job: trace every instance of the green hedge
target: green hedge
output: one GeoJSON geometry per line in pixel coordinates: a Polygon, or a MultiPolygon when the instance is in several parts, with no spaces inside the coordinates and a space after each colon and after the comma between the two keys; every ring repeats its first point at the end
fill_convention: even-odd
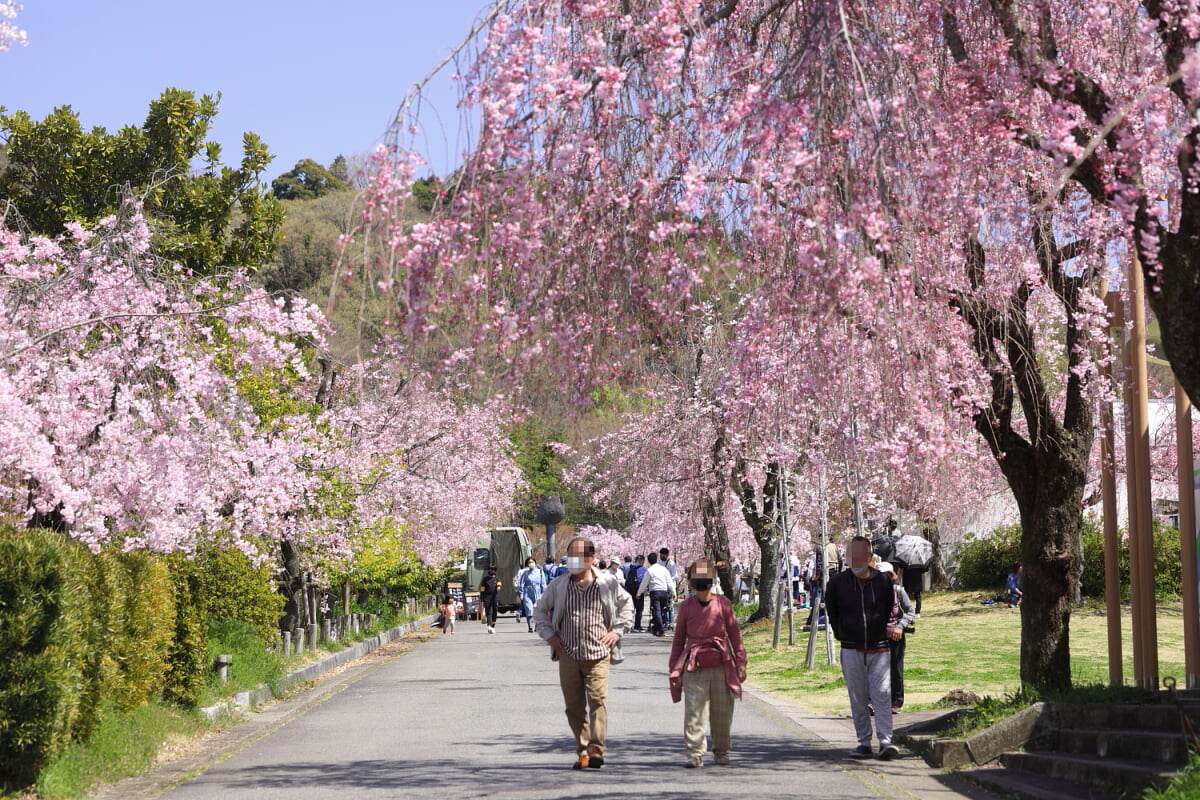
{"type": "MultiPolygon", "coordinates": [[[[955,579],[960,588],[971,590],[998,590],[1002,587],[1014,561],[1020,560],[1020,525],[998,527],[987,537],[979,538],[969,533],[957,549],[958,566],[955,579]]],[[[1181,541],[1178,529],[1155,522],[1153,532],[1156,595],[1160,600],[1178,597],[1182,591],[1181,541]]],[[[1084,568],[1081,583],[1082,595],[1090,597],[1103,597],[1105,589],[1103,530],[1097,520],[1085,518],[1083,530],[1084,568]]],[[[1118,556],[1122,599],[1129,598],[1129,559],[1128,542],[1125,532],[1120,531],[1118,556]]]]}
{"type": "Polygon", "coordinates": [[[194,708],[199,705],[202,691],[211,671],[211,657],[209,653],[207,634],[207,615],[200,603],[199,580],[191,563],[181,554],[174,554],[167,559],[175,602],[174,636],[170,644],[162,695],[165,701],[186,708],[194,708]]]}
{"type": "Polygon", "coordinates": [[[275,641],[285,598],[278,593],[271,562],[256,567],[248,556],[233,547],[202,546],[188,564],[195,584],[196,600],[208,620],[227,620],[245,623],[267,642],[275,641]]]}
{"type": "Polygon", "coordinates": [[[978,538],[972,533],[967,533],[956,551],[957,565],[954,581],[960,589],[993,590],[1003,586],[1014,562],[1020,560],[1020,545],[1021,527],[1017,525],[996,527],[987,537],[978,538]]]}
{"type": "Polygon", "coordinates": [[[0,784],[17,789],[31,784],[40,770],[73,742],[86,739],[108,711],[131,712],[157,696],[193,708],[210,669],[205,642],[206,624],[189,576],[190,566],[171,571],[168,558],[110,548],[96,554],[60,533],[43,530],[27,530],[10,523],[0,526],[0,784]]]}
{"type": "Polygon", "coordinates": [[[17,536],[0,531],[0,784],[16,789],[30,784],[48,760],[67,746],[74,737],[84,694],[86,665],[85,628],[89,619],[89,596],[80,565],[86,563],[87,550],[51,532],[29,531],[17,536]]]}

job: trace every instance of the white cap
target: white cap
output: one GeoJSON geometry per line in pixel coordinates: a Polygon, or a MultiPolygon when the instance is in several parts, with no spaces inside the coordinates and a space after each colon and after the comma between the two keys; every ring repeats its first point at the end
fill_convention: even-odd
{"type": "Polygon", "coordinates": [[[881,572],[896,574],[892,564],[886,561],[881,561],[876,564],[876,569],[881,572]]]}

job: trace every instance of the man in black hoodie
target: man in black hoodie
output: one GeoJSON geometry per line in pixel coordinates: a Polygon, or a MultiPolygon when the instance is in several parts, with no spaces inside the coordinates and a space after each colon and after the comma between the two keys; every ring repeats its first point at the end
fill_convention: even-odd
{"type": "Polygon", "coordinates": [[[857,758],[873,757],[870,704],[875,710],[875,731],[880,747],[878,758],[885,760],[895,759],[900,752],[892,742],[892,717],[890,713],[890,654],[887,628],[895,601],[895,594],[887,576],[870,567],[870,542],[866,537],[855,536],[848,549],[849,569],[835,575],[828,583],[826,602],[827,617],[841,646],[841,665],[848,692],[858,745],[850,754],[857,758]]]}

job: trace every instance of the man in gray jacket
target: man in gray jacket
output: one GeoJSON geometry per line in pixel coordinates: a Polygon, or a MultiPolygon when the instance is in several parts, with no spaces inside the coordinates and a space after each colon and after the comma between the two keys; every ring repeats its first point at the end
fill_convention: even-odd
{"type": "Polygon", "coordinates": [[[567,545],[567,574],[554,578],[533,609],[536,631],[550,646],[559,665],[559,675],[569,724],[577,742],[577,758],[574,769],[603,767],[605,759],[607,718],[606,702],[610,664],[621,663],[620,640],[632,625],[632,600],[615,575],[595,569],[595,545],[586,538],[576,537],[567,545]]]}

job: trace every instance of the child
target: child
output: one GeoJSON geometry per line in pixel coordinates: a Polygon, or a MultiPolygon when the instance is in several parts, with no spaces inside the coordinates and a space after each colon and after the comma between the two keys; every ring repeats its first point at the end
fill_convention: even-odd
{"type": "Polygon", "coordinates": [[[450,633],[452,635],[455,633],[454,626],[456,615],[456,605],[452,596],[447,596],[444,603],[438,608],[443,617],[442,634],[450,633]]]}

